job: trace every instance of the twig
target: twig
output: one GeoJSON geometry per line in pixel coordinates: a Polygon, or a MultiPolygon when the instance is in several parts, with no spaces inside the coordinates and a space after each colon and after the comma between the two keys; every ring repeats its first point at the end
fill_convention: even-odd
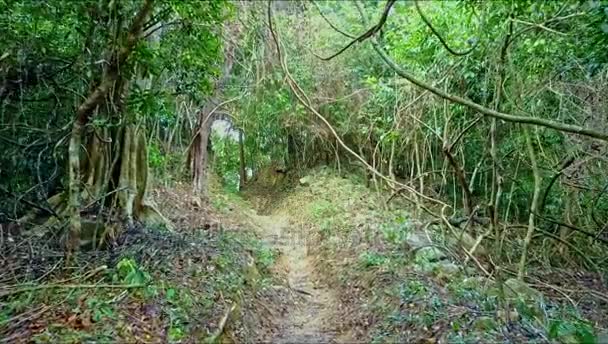
{"type": "Polygon", "coordinates": [[[537,280],[540,284],[530,284],[530,286],[542,286],[547,287],[554,290],[564,296],[572,305],[575,309],[577,308],[577,304],[569,297],[569,295],[564,292],[563,289],[553,285],[537,280]]]}
{"type": "MultiPolygon", "coordinates": [[[[20,202],[30,206],[34,208],[45,212],[55,217],[59,217],[57,213],[53,210],[36,204],[35,203],[22,198],[23,197],[16,197],[18,200],[20,202]]],[[[0,185],[0,191],[8,195],[11,195],[16,196],[16,195],[9,191],[7,189],[0,185]]]]}
{"type": "Polygon", "coordinates": [[[606,245],[608,245],[608,240],[603,238],[599,237],[595,234],[580,228],[573,225],[562,222],[536,214],[539,218],[558,225],[561,226],[574,230],[583,234],[593,239],[606,245]]]}
{"type": "Polygon", "coordinates": [[[323,13],[321,9],[317,3],[313,0],[309,0],[317,9],[320,15],[326,22],[329,26],[337,32],[349,38],[353,39],[357,38],[355,36],[345,32],[336,27],[323,13]]]}
{"type": "MultiPolygon", "coordinates": [[[[474,261],[477,266],[485,273],[488,279],[491,279],[492,275],[491,273],[487,271],[484,266],[480,263],[478,259],[469,253],[465,248],[461,246],[461,247],[465,253],[470,259],[474,261]]],[[[448,228],[449,228],[453,235],[456,235],[456,231],[447,218],[444,212],[446,207],[445,205],[442,209],[441,214],[441,218],[448,228]]]]}
{"type": "Polygon", "coordinates": [[[83,208],[83,209],[87,209],[92,206],[96,203],[115,193],[122,191],[129,188],[127,186],[123,187],[117,188],[103,195],[92,201],[83,208]]]}
{"type": "Polygon", "coordinates": [[[186,146],[185,152],[189,151],[190,148],[194,142],[196,137],[200,134],[206,123],[217,110],[223,106],[227,104],[237,100],[241,98],[244,95],[239,95],[239,96],[232,98],[220,103],[210,111],[207,115],[203,120],[196,133],[193,135],[191,140],[187,147],[186,146]]]}
{"type": "Polygon", "coordinates": [[[42,290],[51,289],[84,289],[107,288],[129,289],[136,288],[140,288],[144,286],[144,284],[117,285],[106,284],[49,284],[45,285],[33,286],[10,290],[0,291],[0,298],[21,293],[26,292],[42,290]]]}
{"type": "Polygon", "coordinates": [[[566,36],[568,35],[564,33],[547,27],[542,24],[540,24],[529,22],[515,18],[510,19],[515,22],[531,26],[539,28],[547,31],[553,33],[564,36],[566,36]]]}
{"type": "MultiPolygon", "coordinates": [[[[565,245],[569,247],[580,256],[592,267],[597,271],[595,272],[601,272],[601,269],[589,258],[588,258],[586,254],[577,247],[571,243],[550,232],[543,230],[539,228],[536,228],[536,230],[553,239],[560,242],[565,245]]],[[[600,273],[600,279],[604,280],[600,273]]]]}

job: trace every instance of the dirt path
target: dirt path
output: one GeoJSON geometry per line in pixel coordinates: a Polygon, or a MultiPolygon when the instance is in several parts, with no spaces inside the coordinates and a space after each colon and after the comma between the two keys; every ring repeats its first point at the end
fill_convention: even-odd
{"type": "Polygon", "coordinates": [[[337,339],[335,323],[337,306],[335,293],[316,278],[314,271],[314,258],[307,255],[307,246],[305,236],[296,229],[290,227],[288,217],[279,214],[270,216],[262,216],[256,215],[255,219],[259,226],[260,234],[267,243],[281,252],[281,259],[278,263],[279,268],[285,270],[290,288],[296,295],[297,300],[285,317],[275,320],[277,328],[277,334],[271,343],[335,343],[337,339]]]}

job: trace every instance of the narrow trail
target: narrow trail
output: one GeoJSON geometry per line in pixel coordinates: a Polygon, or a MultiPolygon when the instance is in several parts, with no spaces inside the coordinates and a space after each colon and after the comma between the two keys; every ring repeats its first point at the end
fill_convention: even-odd
{"type": "Polygon", "coordinates": [[[278,214],[269,216],[256,215],[255,219],[259,226],[260,235],[267,244],[281,252],[281,258],[277,264],[279,269],[283,269],[287,277],[289,287],[296,295],[297,300],[285,317],[274,320],[278,331],[271,343],[336,343],[338,340],[336,328],[336,319],[337,299],[334,291],[329,288],[316,278],[314,268],[315,264],[314,257],[307,255],[308,249],[304,234],[289,226],[289,218],[285,215],[278,214]]]}

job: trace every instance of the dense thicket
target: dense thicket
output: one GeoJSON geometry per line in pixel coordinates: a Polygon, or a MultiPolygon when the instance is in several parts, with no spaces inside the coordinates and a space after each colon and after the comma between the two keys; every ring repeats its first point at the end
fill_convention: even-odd
{"type": "Polygon", "coordinates": [[[78,237],[80,216],[108,211],[128,222],[159,216],[147,197],[149,163],[163,179],[171,179],[189,169],[194,191],[204,193],[208,161],[232,186],[243,185],[248,174],[271,163],[280,171],[295,171],[322,163],[341,167],[358,163],[377,190],[387,188],[415,204],[416,213],[457,222],[460,217],[486,225],[476,238],[493,247],[495,261],[519,262],[522,274],[530,245],[552,263],[579,262],[594,270],[603,264],[608,236],[608,185],[606,179],[608,116],[606,101],[608,8],[605,2],[543,2],[521,1],[463,2],[309,2],[235,3],[234,7],[223,2],[137,1],[24,2],[3,0],[0,18],[0,146],[6,152],[0,158],[1,222],[13,221],[34,210],[64,229],[71,220],[72,238],[78,237]],[[220,117],[236,130],[227,135],[211,135],[211,124],[220,117]],[[233,7],[237,12],[231,25],[220,25],[233,7]],[[208,157],[208,141],[215,141],[215,157],[208,157]]]}
{"type": "Polygon", "coordinates": [[[241,96],[234,112],[245,133],[245,144],[251,168],[278,159],[292,170],[323,163],[339,167],[352,161],[362,165],[369,178],[380,187],[387,186],[418,204],[431,204],[433,216],[478,218],[490,223],[488,231],[477,234],[495,249],[495,257],[525,264],[528,244],[545,258],[558,264],[577,261],[598,266],[603,262],[608,230],[608,202],[605,179],[608,120],[607,104],[601,95],[606,94],[608,26],[608,7],[602,2],[402,2],[329,2],[296,3],[250,4],[241,7],[240,24],[247,29],[237,52],[240,62],[235,69],[232,92],[241,96]],[[584,257],[575,251],[584,247],[584,257]],[[267,29],[271,19],[274,31],[267,29]],[[429,196],[439,202],[428,202],[429,196]]]}
{"type": "MultiPolygon", "coordinates": [[[[198,310],[226,308],[210,341],[217,341],[230,317],[271,294],[279,297],[283,317],[287,293],[312,295],[294,327],[324,306],[332,314],[352,310],[356,331],[400,332],[401,339],[440,342],[436,326],[462,333],[459,323],[504,338],[520,338],[507,332],[527,329],[523,339],[564,337],[592,343],[593,331],[577,310],[592,308],[599,314],[593,325],[603,331],[608,254],[608,59],[608,1],[576,1],[343,1],[23,0],[0,0],[0,259],[9,267],[1,277],[0,324],[37,333],[57,322],[29,326],[43,314],[67,301],[48,302],[56,288],[70,295],[70,313],[53,315],[85,331],[91,324],[89,311],[122,302],[130,321],[146,313],[141,323],[156,322],[154,301],[162,305],[164,336],[175,342],[185,338],[181,328],[189,328],[191,338],[204,338],[198,325],[216,325],[198,310]],[[275,232],[295,236],[285,216],[267,217],[240,211],[220,198],[208,198],[209,170],[219,175],[226,189],[235,192],[251,186],[247,194],[261,208],[285,204],[312,240],[294,250],[275,239],[275,232]],[[568,295],[577,291],[544,283],[572,305],[558,309],[525,283],[539,281],[540,269],[570,276],[593,301],[577,303],[568,295]],[[233,217],[272,233],[275,251],[244,241],[229,231],[216,230],[213,207],[222,208],[222,221],[233,217]],[[290,280],[325,268],[329,283],[341,284],[335,303],[321,293],[296,290],[290,280]],[[445,299],[454,291],[464,292],[465,279],[486,282],[473,288],[479,295],[452,303],[419,292],[428,287],[445,299]],[[524,298],[514,309],[504,287],[516,294],[531,294],[539,311],[531,317],[524,298]],[[116,295],[87,299],[86,312],[77,290],[100,291],[115,288],[116,295]],[[155,285],[130,256],[150,260],[159,280],[155,285]],[[152,190],[172,213],[177,231],[153,202],[152,190]],[[285,176],[302,177],[291,198],[276,190],[297,180],[285,176]],[[284,279],[283,272],[292,268],[286,280],[266,282],[255,266],[284,279]],[[161,278],[166,271],[182,289],[179,293],[161,278]],[[465,318],[448,316],[456,307],[473,316],[465,318]],[[414,323],[426,336],[417,338],[407,331],[414,323]],[[487,326],[491,314],[500,320],[500,329],[487,326]],[[361,234],[362,243],[347,242],[347,234],[361,234]],[[104,274],[95,284],[72,284],[76,280],[91,281],[104,274]],[[269,269],[281,254],[281,269],[269,269]],[[443,283],[453,273],[459,278],[443,283]],[[242,292],[251,288],[252,299],[242,292]]],[[[112,318],[111,339],[118,328],[133,327],[122,318],[112,318]]],[[[22,338],[21,333],[2,329],[14,338],[22,338]]],[[[253,325],[265,319],[258,310],[253,325]]],[[[98,313],[95,322],[111,315],[98,313]]],[[[308,327],[321,327],[322,318],[308,327]]]]}
{"type": "Polygon", "coordinates": [[[6,1],[0,2],[0,104],[0,148],[5,152],[0,159],[1,222],[21,220],[21,225],[31,225],[32,217],[21,217],[36,210],[56,230],[64,228],[70,218],[71,239],[77,240],[81,229],[80,217],[90,213],[104,214],[109,211],[129,222],[159,213],[147,200],[148,159],[153,166],[164,163],[161,150],[166,153],[188,142],[192,135],[196,113],[213,89],[212,77],[220,75],[223,21],[229,13],[229,5],[223,2],[141,1],[6,1]]]}

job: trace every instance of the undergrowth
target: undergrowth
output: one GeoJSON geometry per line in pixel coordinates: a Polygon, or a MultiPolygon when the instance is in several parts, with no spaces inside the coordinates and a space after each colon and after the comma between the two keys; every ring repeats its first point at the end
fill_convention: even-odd
{"type": "Polygon", "coordinates": [[[358,175],[347,173],[341,176],[327,168],[313,170],[306,180],[314,181],[299,186],[274,207],[290,214],[303,229],[312,235],[311,251],[320,257],[321,271],[340,292],[349,318],[343,320],[343,327],[358,329],[357,336],[366,341],[377,342],[445,341],[466,343],[506,341],[529,342],[599,342],[606,322],[585,320],[587,316],[606,311],[606,303],[599,309],[578,309],[564,299],[542,293],[505,275],[500,281],[494,276],[487,278],[471,262],[464,266],[461,248],[452,241],[444,228],[437,226],[425,228],[425,224],[408,204],[397,201],[389,205],[385,204],[386,198],[364,187],[358,175]],[[416,241],[429,241],[417,248],[416,241]]]}
{"type": "MultiPolygon", "coordinates": [[[[39,343],[124,342],[203,342],[212,336],[224,314],[234,305],[240,306],[230,315],[232,327],[242,328],[243,314],[248,309],[243,306],[257,297],[256,292],[271,281],[270,269],[275,260],[275,252],[267,248],[248,231],[234,230],[230,224],[207,228],[178,228],[173,232],[142,228],[129,229],[119,240],[119,245],[112,250],[93,252],[80,252],[68,269],[62,269],[61,251],[54,251],[29,238],[15,238],[15,247],[8,247],[2,259],[8,269],[1,274],[6,286],[0,292],[0,337],[3,342],[25,341],[39,343]],[[32,259],[38,262],[29,271],[24,268],[29,261],[17,258],[26,253],[22,244],[26,239],[32,244],[32,259]]],[[[230,204],[221,196],[214,201],[220,209],[212,210],[222,213],[224,204],[230,204]]],[[[253,337],[252,333],[241,329],[240,337],[253,337]]],[[[198,212],[198,216],[209,216],[209,213],[198,212]]]]}

